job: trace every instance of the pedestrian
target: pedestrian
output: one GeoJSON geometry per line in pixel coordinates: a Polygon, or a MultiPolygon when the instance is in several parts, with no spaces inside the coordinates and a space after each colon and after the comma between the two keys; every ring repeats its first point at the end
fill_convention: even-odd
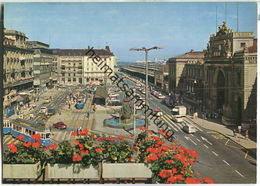
{"type": "Polygon", "coordinates": [[[233,136],[236,137],[236,129],[233,129],[233,136]]]}
{"type": "Polygon", "coordinates": [[[245,136],[247,140],[248,138],[249,140],[249,130],[247,128],[245,136]]]}
{"type": "Polygon", "coordinates": [[[79,130],[81,134],[82,131],[82,128],[80,126],[79,130]]]}

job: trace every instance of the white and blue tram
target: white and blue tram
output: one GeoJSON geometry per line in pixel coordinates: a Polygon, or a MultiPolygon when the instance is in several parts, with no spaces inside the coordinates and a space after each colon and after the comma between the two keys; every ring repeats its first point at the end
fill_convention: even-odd
{"type": "Polygon", "coordinates": [[[25,138],[22,140],[26,142],[30,141],[33,142],[35,141],[31,136],[35,134],[39,134],[41,135],[40,142],[41,143],[46,146],[50,145],[51,144],[50,135],[50,130],[47,128],[44,127],[46,126],[42,123],[38,123],[34,121],[29,120],[25,120],[19,118],[12,120],[4,120],[3,133],[6,134],[10,134],[14,137],[17,137],[21,135],[21,134],[24,135],[25,138]]]}
{"type": "Polygon", "coordinates": [[[86,96],[81,96],[78,100],[76,104],[75,105],[76,109],[83,109],[85,104],[87,100],[86,96]]]}

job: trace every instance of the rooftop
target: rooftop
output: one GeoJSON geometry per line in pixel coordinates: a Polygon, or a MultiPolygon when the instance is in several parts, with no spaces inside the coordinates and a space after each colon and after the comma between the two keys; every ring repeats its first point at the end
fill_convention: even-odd
{"type": "Polygon", "coordinates": [[[171,58],[169,58],[169,60],[180,59],[203,59],[204,57],[205,51],[196,51],[192,50],[189,52],[185,52],[187,53],[171,58]]]}
{"type": "MultiPolygon", "coordinates": [[[[86,56],[87,51],[89,50],[87,49],[53,49],[53,53],[58,55],[61,56],[86,56]]],[[[114,56],[114,54],[107,48],[105,49],[93,49],[95,53],[95,55],[100,56],[114,56]]],[[[91,52],[87,54],[89,57],[92,53],[91,52]]]]}

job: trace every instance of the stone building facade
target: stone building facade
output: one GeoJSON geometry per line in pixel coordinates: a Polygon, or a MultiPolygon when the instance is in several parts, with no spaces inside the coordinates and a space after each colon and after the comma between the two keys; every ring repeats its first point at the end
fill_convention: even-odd
{"type": "Polygon", "coordinates": [[[168,92],[168,80],[169,72],[169,68],[167,64],[165,64],[158,66],[154,72],[154,83],[155,87],[164,92],[168,92]]]}
{"type": "MultiPolygon", "coordinates": [[[[108,78],[104,72],[104,69],[102,69],[95,64],[92,59],[91,53],[87,53],[88,49],[54,49],[53,52],[54,55],[57,56],[57,62],[58,80],[60,84],[73,85],[77,85],[81,84],[85,85],[94,84],[103,84],[108,78]]],[[[93,49],[96,55],[100,57],[102,61],[110,67],[114,73],[116,62],[117,61],[116,57],[110,50],[108,46],[104,49],[93,49]]]]}
{"type": "Polygon", "coordinates": [[[11,90],[20,91],[29,88],[33,86],[33,51],[31,47],[28,43],[26,43],[27,39],[28,39],[24,33],[18,31],[12,30],[4,30],[4,71],[3,76],[4,86],[4,90],[5,94],[10,94],[11,90]]]}
{"type": "Polygon", "coordinates": [[[47,87],[51,86],[52,80],[51,82],[52,60],[52,51],[53,50],[49,49],[49,45],[38,41],[28,41],[29,44],[31,44],[33,51],[34,49],[33,65],[33,69],[34,79],[33,84],[35,88],[44,89],[47,87]]]}
{"type": "Polygon", "coordinates": [[[169,70],[169,90],[172,95],[178,95],[187,103],[193,107],[193,111],[200,111],[217,114],[218,117],[226,124],[234,124],[239,125],[244,124],[248,126],[256,124],[256,101],[257,57],[257,41],[254,37],[252,32],[235,32],[227,27],[225,21],[219,28],[217,33],[210,36],[209,42],[207,46],[207,50],[202,52],[196,52],[192,51],[168,60],[169,70]]]}
{"type": "Polygon", "coordinates": [[[235,32],[227,27],[225,21],[219,28],[218,32],[210,36],[210,38],[205,56],[205,60],[204,69],[205,73],[204,80],[204,97],[203,104],[208,110],[218,112],[222,118],[222,121],[227,124],[235,124],[239,125],[243,123],[254,123],[256,116],[256,85],[257,63],[257,47],[256,45],[257,41],[254,37],[252,32],[235,32]]]}
{"type": "Polygon", "coordinates": [[[62,85],[75,85],[82,84],[83,82],[83,65],[84,57],[86,50],[82,49],[59,49],[54,51],[54,54],[57,54],[57,58],[58,64],[57,62],[58,78],[58,83],[62,85]]]}
{"type": "Polygon", "coordinates": [[[191,51],[181,55],[171,58],[167,61],[169,68],[169,92],[172,94],[178,94],[183,95],[187,92],[194,92],[194,87],[196,83],[200,83],[196,79],[196,77],[202,75],[203,71],[203,69],[202,65],[204,62],[204,56],[205,52],[203,51],[197,51],[191,50],[191,51]]]}
{"type": "MultiPolygon", "coordinates": [[[[92,53],[90,52],[84,58],[84,67],[83,65],[84,72],[84,76],[83,74],[84,80],[84,84],[99,84],[110,83],[110,80],[109,80],[107,75],[104,73],[104,69],[103,69],[94,63],[91,57],[92,53]]],[[[111,77],[117,69],[116,70],[117,63],[117,59],[115,55],[111,52],[109,46],[106,46],[105,49],[93,49],[93,50],[95,53],[95,55],[100,57],[102,62],[111,68],[113,73],[112,72],[111,77]]]]}

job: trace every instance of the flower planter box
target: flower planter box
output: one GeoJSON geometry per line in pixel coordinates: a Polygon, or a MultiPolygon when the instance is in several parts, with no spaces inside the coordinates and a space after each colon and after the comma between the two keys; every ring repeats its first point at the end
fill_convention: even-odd
{"type": "Polygon", "coordinates": [[[141,163],[103,163],[102,166],[102,178],[151,178],[152,176],[152,172],[145,164],[141,163]]]}
{"type": "Polygon", "coordinates": [[[84,167],[80,164],[47,164],[46,169],[46,178],[53,179],[61,179],[65,178],[74,179],[80,178],[78,179],[99,179],[100,177],[99,171],[99,167],[93,167],[92,165],[89,167],[84,167]]]}
{"type": "Polygon", "coordinates": [[[35,179],[39,177],[41,173],[41,166],[39,161],[38,163],[34,164],[3,164],[3,178],[6,179],[14,179],[18,178],[22,179],[23,178],[31,179],[35,179]]]}

